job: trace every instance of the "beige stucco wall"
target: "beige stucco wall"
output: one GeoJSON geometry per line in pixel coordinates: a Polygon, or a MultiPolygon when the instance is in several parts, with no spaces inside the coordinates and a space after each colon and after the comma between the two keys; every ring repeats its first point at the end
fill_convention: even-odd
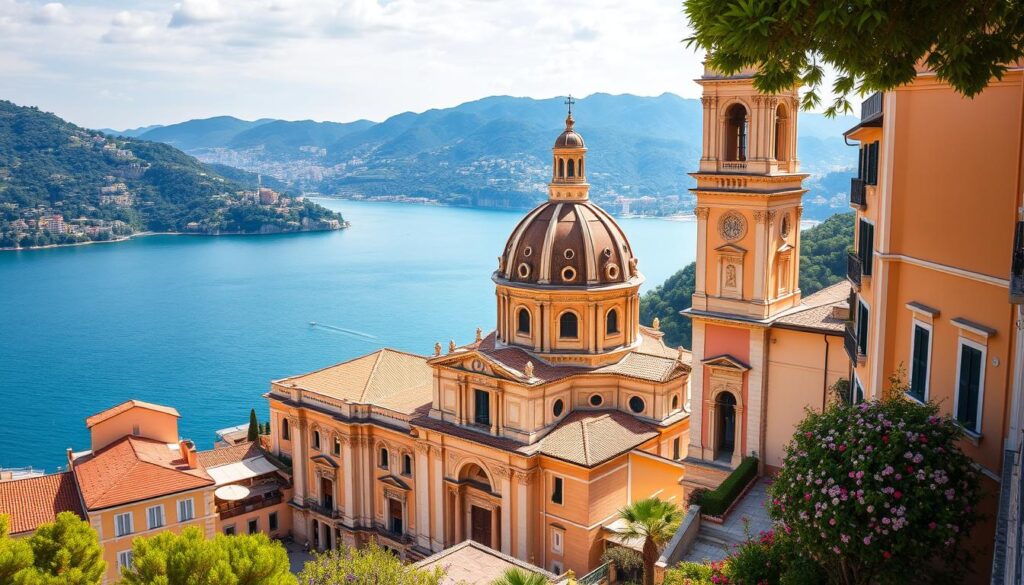
{"type": "Polygon", "coordinates": [[[140,407],[135,407],[94,425],[90,430],[91,436],[91,449],[95,451],[120,439],[134,434],[134,428],[137,424],[139,431],[138,436],[154,439],[166,443],[177,443],[179,439],[176,416],[140,407]]]}

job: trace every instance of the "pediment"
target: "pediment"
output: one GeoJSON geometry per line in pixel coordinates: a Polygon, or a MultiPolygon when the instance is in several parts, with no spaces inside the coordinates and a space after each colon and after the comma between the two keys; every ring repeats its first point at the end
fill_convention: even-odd
{"type": "Polygon", "coordinates": [[[752,369],[749,365],[728,354],[708,358],[702,361],[703,365],[713,368],[732,370],[743,372],[752,369]]]}
{"type": "Polygon", "coordinates": [[[437,365],[460,370],[484,376],[500,378],[518,382],[522,382],[524,378],[523,373],[512,369],[483,353],[476,351],[471,351],[432,358],[429,365],[437,365]]]}
{"type": "Polygon", "coordinates": [[[409,485],[395,475],[388,475],[379,479],[383,484],[400,489],[404,491],[409,491],[410,489],[409,485]]]}
{"type": "Polygon", "coordinates": [[[777,249],[777,253],[784,253],[789,252],[795,249],[793,245],[792,245],[787,242],[788,243],[785,243],[777,249]]]}
{"type": "Polygon", "coordinates": [[[334,461],[332,457],[324,454],[318,454],[310,459],[318,464],[327,466],[336,469],[339,467],[338,463],[334,461]]]}
{"type": "Polygon", "coordinates": [[[744,248],[731,243],[727,243],[722,245],[715,248],[715,252],[716,251],[720,253],[744,255],[748,251],[744,248]]]}

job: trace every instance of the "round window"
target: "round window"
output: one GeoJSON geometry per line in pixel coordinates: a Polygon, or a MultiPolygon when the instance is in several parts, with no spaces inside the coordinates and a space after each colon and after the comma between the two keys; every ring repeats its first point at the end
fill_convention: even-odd
{"type": "Polygon", "coordinates": [[[532,249],[530,246],[526,246],[523,251],[523,256],[528,257],[532,255],[532,249]]]}
{"type": "Polygon", "coordinates": [[[645,409],[645,401],[638,396],[634,396],[629,399],[628,405],[631,411],[638,414],[642,413],[645,409]]]}
{"type": "Polygon", "coordinates": [[[529,265],[525,263],[521,263],[517,269],[518,275],[522,278],[528,278],[530,274],[530,269],[529,265]]]}
{"type": "Polygon", "coordinates": [[[567,266],[562,269],[561,274],[563,281],[568,282],[573,282],[576,278],[576,271],[573,267],[567,266]]]}
{"type": "Polygon", "coordinates": [[[553,414],[556,418],[561,416],[564,410],[564,404],[561,399],[557,399],[553,405],[553,414]]]}
{"type": "Polygon", "coordinates": [[[600,407],[603,403],[603,397],[599,394],[594,394],[590,396],[589,401],[590,405],[594,407],[600,407]]]}
{"type": "Polygon", "coordinates": [[[573,249],[566,249],[563,254],[564,258],[568,259],[572,259],[575,257],[575,253],[573,249]]]}
{"type": "Polygon", "coordinates": [[[608,278],[613,280],[618,278],[619,274],[619,269],[617,265],[613,263],[606,264],[606,274],[608,278]]]}
{"type": "Polygon", "coordinates": [[[612,250],[609,248],[604,248],[603,253],[606,258],[610,258],[612,254],[612,250]]]}

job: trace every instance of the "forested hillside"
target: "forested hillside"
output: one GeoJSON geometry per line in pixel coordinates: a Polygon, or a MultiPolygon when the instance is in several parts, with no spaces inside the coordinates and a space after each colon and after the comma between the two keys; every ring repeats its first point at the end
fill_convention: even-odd
{"type": "Polygon", "coordinates": [[[262,213],[255,193],[256,175],[242,170],[220,168],[229,178],[168,144],[130,138],[114,138],[75,125],[37,109],[0,100],[0,247],[31,246],[110,238],[138,231],[251,231],[254,217],[262,217],[271,227],[256,226],[259,231],[290,231],[309,227],[311,222],[341,221],[341,217],[321,207],[286,197],[274,201],[283,212],[262,213]]]}
{"type": "MultiPolygon", "coordinates": [[[[841,280],[845,275],[847,253],[853,243],[854,214],[850,212],[835,215],[820,224],[802,232],[801,236],[800,287],[803,296],[807,296],[841,280]]],[[[668,278],[665,282],[642,296],[640,311],[642,324],[650,325],[655,317],[659,318],[665,341],[671,347],[682,346],[689,349],[692,345],[690,318],[681,316],[679,312],[690,307],[695,284],[696,264],[692,263],[668,278]]]]}

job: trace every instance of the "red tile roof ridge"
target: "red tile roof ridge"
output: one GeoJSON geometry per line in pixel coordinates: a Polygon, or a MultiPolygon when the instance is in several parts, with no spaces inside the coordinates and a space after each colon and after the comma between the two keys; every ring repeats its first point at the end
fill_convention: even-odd
{"type": "Polygon", "coordinates": [[[112,417],[127,411],[132,408],[137,407],[164,413],[180,418],[178,411],[172,407],[165,406],[134,399],[130,399],[125,401],[86,418],[86,426],[89,428],[112,417]]]}
{"type": "Polygon", "coordinates": [[[343,361],[325,366],[305,373],[297,374],[274,380],[272,380],[272,383],[282,384],[288,381],[308,376],[364,359],[373,356],[375,360],[375,366],[380,360],[383,353],[388,352],[422,359],[425,361],[429,358],[423,355],[392,348],[388,347],[383,347],[375,351],[353,357],[343,361]]]}
{"type": "Polygon", "coordinates": [[[66,471],[57,473],[0,482],[0,512],[10,516],[10,534],[16,534],[34,531],[40,524],[53,521],[60,512],[71,511],[80,517],[84,517],[81,500],[77,486],[71,473],[66,471]]]}

